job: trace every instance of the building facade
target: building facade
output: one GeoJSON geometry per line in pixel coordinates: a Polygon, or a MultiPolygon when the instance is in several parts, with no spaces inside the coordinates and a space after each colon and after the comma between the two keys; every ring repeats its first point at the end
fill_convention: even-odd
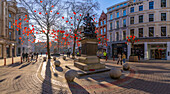
{"type": "Polygon", "coordinates": [[[13,26],[13,24],[15,21],[15,17],[17,10],[17,2],[14,0],[9,1],[3,0],[1,0],[0,3],[0,58],[6,58],[14,56],[16,56],[16,46],[15,42],[16,44],[15,35],[15,26],[13,26]]]}
{"type": "MultiPolygon", "coordinates": [[[[17,24],[20,24],[21,22],[21,26],[22,27],[18,28],[18,30],[15,30],[16,34],[17,48],[16,47],[17,56],[20,56],[22,54],[20,53],[27,52],[28,52],[28,49],[31,48],[33,48],[28,46],[29,45],[28,40],[30,35],[28,36],[25,35],[27,34],[23,34],[24,28],[27,27],[28,28],[29,27],[29,23],[24,20],[26,17],[24,16],[29,14],[28,13],[27,9],[26,9],[23,7],[18,7],[17,13],[16,16],[17,24]],[[18,38],[22,38],[22,40],[20,39],[18,38]]],[[[29,18],[27,15],[27,20],[29,20],[29,18]]],[[[15,27],[17,28],[17,26],[15,27]]]]}
{"type": "Polygon", "coordinates": [[[127,36],[133,35],[137,37],[140,41],[135,43],[135,44],[133,52],[134,53],[142,58],[146,60],[151,59],[159,59],[170,60],[170,0],[129,0],[112,6],[108,8],[107,9],[107,15],[108,19],[107,21],[108,33],[107,33],[109,41],[108,44],[108,54],[110,51],[111,57],[115,56],[116,58],[118,53],[125,53],[128,59],[132,52],[130,43],[129,42],[127,46],[125,43],[127,38],[127,36]]]}
{"type": "Polygon", "coordinates": [[[106,48],[107,42],[107,23],[106,25],[107,21],[107,16],[104,12],[103,10],[101,14],[97,25],[99,25],[97,27],[98,33],[97,31],[98,39],[100,42],[98,45],[98,51],[102,52],[101,53],[108,48],[106,48]]]}

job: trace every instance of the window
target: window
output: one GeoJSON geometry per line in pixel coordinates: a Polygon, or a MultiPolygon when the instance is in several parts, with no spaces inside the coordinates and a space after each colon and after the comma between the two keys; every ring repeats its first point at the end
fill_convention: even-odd
{"type": "Polygon", "coordinates": [[[130,17],[130,24],[134,24],[134,17],[130,17]]]}
{"type": "Polygon", "coordinates": [[[161,21],[166,21],[166,13],[161,13],[161,21]]]}
{"type": "Polygon", "coordinates": [[[130,10],[131,13],[135,12],[134,11],[134,7],[131,7],[130,10]]]}
{"type": "Polygon", "coordinates": [[[116,27],[118,30],[119,26],[119,21],[116,21],[116,27]]]}
{"type": "Polygon", "coordinates": [[[104,25],[106,25],[106,20],[104,20],[104,25]]]}
{"type": "Polygon", "coordinates": [[[133,36],[134,36],[134,29],[131,29],[130,31],[130,35],[133,36]]]}
{"type": "Polygon", "coordinates": [[[123,16],[126,16],[126,10],[123,10],[123,16]]]}
{"type": "Polygon", "coordinates": [[[9,29],[10,27],[10,30],[12,25],[10,21],[9,23],[9,29]]]}
{"type": "Polygon", "coordinates": [[[166,27],[161,27],[161,36],[166,36],[166,27]]]}
{"type": "Polygon", "coordinates": [[[12,13],[9,13],[9,17],[12,17],[11,14],[12,13]]]}
{"type": "Polygon", "coordinates": [[[123,27],[126,27],[126,19],[123,19],[123,27]]]}
{"type": "Polygon", "coordinates": [[[139,7],[139,11],[143,11],[143,5],[142,5],[140,6],[139,7]]]}
{"type": "Polygon", "coordinates": [[[136,0],[133,0],[133,2],[136,2],[136,0]]]}
{"type": "Polygon", "coordinates": [[[114,9],[115,9],[115,7],[111,8],[114,9]]]}
{"type": "Polygon", "coordinates": [[[110,14],[110,20],[112,20],[112,14],[110,14]]]}
{"type": "Polygon", "coordinates": [[[21,35],[21,30],[19,28],[18,35],[21,35]]]}
{"type": "Polygon", "coordinates": [[[106,28],[104,28],[104,34],[106,34],[106,28]]]}
{"type": "Polygon", "coordinates": [[[128,4],[126,3],[124,3],[124,6],[128,4]]]}
{"type": "Polygon", "coordinates": [[[143,23],[143,15],[140,15],[139,18],[139,23],[143,23]]]}
{"type": "Polygon", "coordinates": [[[102,21],[100,22],[101,24],[100,25],[102,26],[102,21]]]}
{"type": "Polygon", "coordinates": [[[119,8],[119,5],[117,5],[117,8],[119,8]]]}
{"type": "Polygon", "coordinates": [[[119,32],[116,32],[116,41],[120,40],[119,39],[119,32]]]}
{"type": "Polygon", "coordinates": [[[117,19],[119,16],[119,12],[117,12],[117,19]]]}
{"type": "Polygon", "coordinates": [[[154,20],[154,14],[149,14],[149,22],[153,22],[154,20]]]}
{"type": "Polygon", "coordinates": [[[9,38],[11,41],[12,37],[11,32],[9,32],[9,38]]]}
{"type": "Polygon", "coordinates": [[[101,36],[103,34],[103,30],[101,28],[101,36]]]}
{"type": "Polygon", "coordinates": [[[140,28],[138,29],[139,31],[138,35],[139,33],[139,37],[143,37],[143,28],[140,28]]]}
{"type": "Polygon", "coordinates": [[[112,23],[110,23],[110,30],[112,30],[112,23]]]}
{"type": "Polygon", "coordinates": [[[126,40],[126,31],[123,31],[123,40],[126,40]]]}
{"type": "Polygon", "coordinates": [[[149,37],[154,37],[154,27],[149,27],[149,37]]]}
{"type": "Polygon", "coordinates": [[[124,4],[119,5],[122,7],[123,5],[124,4]]]}
{"type": "Polygon", "coordinates": [[[166,0],[161,0],[161,7],[166,7],[166,0]]]}
{"type": "Polygon", "coordinates": [[[19,38],[18,40],[18,44],[21,44],[21,40],[19,38]]]}
{"type": "Polygon", "coordinates": [[[112,33],[110,33],[110,43],[112,40],[112,33]]]}
{"type": "Polygon", "coordinates": [[[154,9],[154,1],[150,2],[149,3],[149,9],[154,9]]]}
{"type": "Polygon", "coordinates": [[[111,8],[108,10],[111,11],[111,8]]]}

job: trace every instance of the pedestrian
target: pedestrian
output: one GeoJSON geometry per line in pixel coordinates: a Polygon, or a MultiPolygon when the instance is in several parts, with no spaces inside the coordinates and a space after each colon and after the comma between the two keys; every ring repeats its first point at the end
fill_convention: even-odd
{"type": "Polygon", "coordinates": [[[126,56],[124,52],[122,56],[123,62],[124,64],[125,62],[126,56]]]}
{"type": "Polygon", "coordinates": [[[67,52],[67,58],[69,53],[70,52],[67,52]]]}
{"type": "Polygon", "coordinates": [[[77,56],[79,56],[79,52],[77,52],[77,56]]]}
{"type": "Polygon", "coordinates": [[[103,55],[107,62],[107,54],[105,50],[103,53],[103,55]]]}
{"type": "Polygon", "coordinates": [[[42,57],[42,53],[41,51],[41,55],[42,57]]]}
{"type": "Polygon", "coordinates": [[[22,54],[23,62],[25,58],[25,54],[23,52],[22,54]]]}
{"type": "Polygon", "coordinates": [[[46,53],[46,58],[47,56],[47,51],[46,53]]]}
{"type": "Polygon", "coordinates": [[[120,52],[118,55],[118,59],[117,63],[118,65],[120,61],[121,65],[122,65],[122,60],[120,52]]]}
{"type": "Polygon", "coordinates": [[[28,61],[28,53],[25,54],[26,62],[28,61]]]}
{"type": "Polygon", "coordinates": [[[31,61],[32,61],[34,56],[33,52],[29,55],[31,55],[31,61]]]}
{"type": "Polygon", "coordinates": [[[70,57],[71,52],[69,52],[68,55],[70,57]]]}
{"type": "Polygon", "coordinates": [[[39,52],[38,54],[37,52],[36,57],[38,59],[39,52]]]}

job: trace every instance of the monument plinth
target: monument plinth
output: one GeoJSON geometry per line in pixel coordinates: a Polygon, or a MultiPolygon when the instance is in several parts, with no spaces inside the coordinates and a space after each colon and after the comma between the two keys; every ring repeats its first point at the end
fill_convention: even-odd
{"type": "Polygon", "coordinates": [[[74,62],[74,66],[85,71],[89,70],[90,69],[101,69],[105,68],[105,64],[101,64],[100,61],[100,60],[97,56],[96,54],[98,49],[98,41],[97,39],[85,38],[80,41],[82,45],[82,53],[81,57],[79,57],[77,62],[74,62]]]}

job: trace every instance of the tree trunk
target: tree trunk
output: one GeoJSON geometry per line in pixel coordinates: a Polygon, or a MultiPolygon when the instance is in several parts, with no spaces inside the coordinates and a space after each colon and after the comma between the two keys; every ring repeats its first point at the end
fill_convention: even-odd
{"type": "Polygon", "coordinates": [[[74,59],[75,57],[75,52],[76,40],[76,35],[74,38],[73,50],[73,54],[72,55],[74,59]]]}
{"type": "Polygon", "coordinates": [[[47,33],[47,49],[48,59],[51,59],[50,52],[50,48],[49,45],[50,47],[49,42],[49,37],[47,33]]]}

